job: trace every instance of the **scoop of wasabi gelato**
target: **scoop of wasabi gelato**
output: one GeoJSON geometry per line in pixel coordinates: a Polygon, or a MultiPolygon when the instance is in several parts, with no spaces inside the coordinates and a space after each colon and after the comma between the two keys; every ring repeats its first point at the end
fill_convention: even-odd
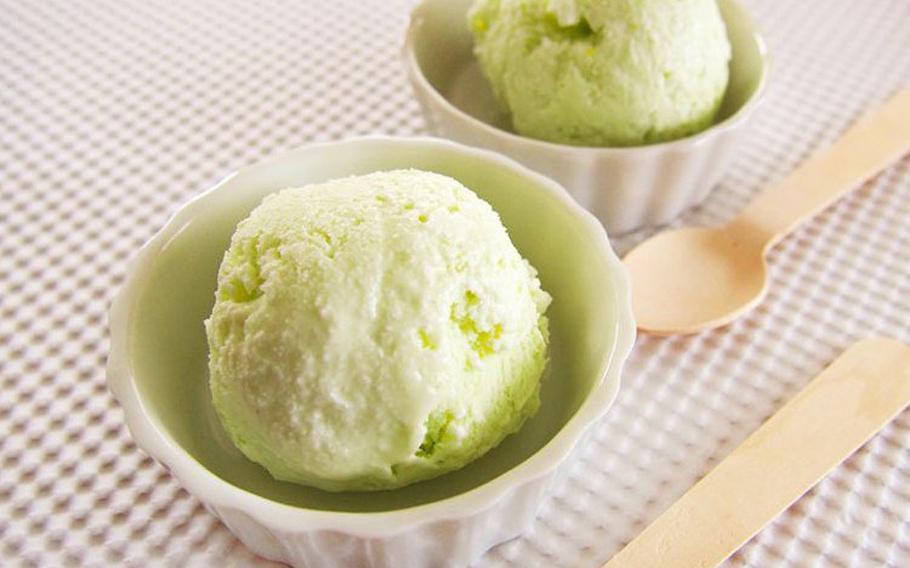
{"type": "Polygon", "coordinates": [[[348,178],[281,191],[266,198],[236,229],[219,271],[216,302],[206,327],[210,351],[210,385],[215,409],[232,441],[248,458],[265,466],[275,478],[333,491],[392,489],[459,468],[496,446],[507,435],[518,430],[539,405],[539,383],[546,363],[548,294],[542,290],[534,268],[517,252],[495,210],[471,191],[449,177],[417,170],[398,170],[348,178]]]}
{"type": "Polygon", "coordinates": [[[510,114],[514,130],[523,135],[559,143],[595,146],[628,146],[670,140],[697,132],[712,124],[726,91],[731,50],[723,21],[714,0],[475,0],[468,17],[475,37],[475,54],[501,105],[510,114]]]}

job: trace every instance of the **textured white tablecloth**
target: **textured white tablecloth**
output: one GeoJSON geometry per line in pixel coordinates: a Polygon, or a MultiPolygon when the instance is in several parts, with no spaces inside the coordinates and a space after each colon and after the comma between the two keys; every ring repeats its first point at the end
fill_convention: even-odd
{"type": "MultiPolygon", "coordinates": [[[[104,381],[107,305],[123,278],[127,260],[179,204],[240,165],[301,144],[365,133],[422,134],[427,130],[406,83],[398,53],[411,1],[166,2],[162,1],[0,1],[0,463],[0,565],[246,566],[261,563],[163,469],[133,446],[104,381]]],[[[479,566],[598,566],[634,536],[853,340],[875,333],[910,340],[910,158],[904,160],[786,240],[771,256],[772,293],[760,308],[727,329],[686,338],[638,340],[618,403],[542,510],[532,532],[487,554],[479,566]]],[[[727,219],[761,188],[837,137],[858,113],[910,81],[910,2],[903,0],[749,1],[768,39],[773,61],[772,82],[756,128],[724,182],[705,204],[680,222],[709,225],[727,219]]],[[[910,566],[910,415],[907,411],[730,560],[732,566],[910,566]]],[[[645,235],[615,240],[620,252],[645,235]]]]}

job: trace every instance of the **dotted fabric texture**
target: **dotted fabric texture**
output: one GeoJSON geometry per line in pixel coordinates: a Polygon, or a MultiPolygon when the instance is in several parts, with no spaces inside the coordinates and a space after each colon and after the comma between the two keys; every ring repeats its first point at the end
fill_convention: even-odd
{"type": "MultiPolygon", "coordinates": [[[[133,445],[103,376],[107,350],[106,312],[130,258],[180,204],[238,167],[304,143],[370,133],[421,135],[428,132],[405,78],[399,54],[411,0],[362,0],[285,2],[101,0],[23,2],[0,0],[0,480],[0,564],[7,566],[269,566],[246,549],[164,470],[133,445]]],[[[640,531],[855,339],[879,333],[910,341],[910,158],[906,158],[783,241],[770,256],[772,291],[760,308],[723,330],[669,339],[641,337],[628,366],[619,400],[547,500],[528,535],[490,551],[477,565],[597,567],[640,531]]],[[[770,88],[753,130],[728,175],[707,202],[675,223],[705,225],[726,221],[759,190],[835,139],[859,113],[910,82],[910,3],[902,0],[748,1],[768,41],[773,62],[770,88]]],[[[910,411],[903,414],[730,559],[729,566],[910,566],[910,411]]],[[[613,240],[621,253],[646,235],[639,234],[613,240]]]]}

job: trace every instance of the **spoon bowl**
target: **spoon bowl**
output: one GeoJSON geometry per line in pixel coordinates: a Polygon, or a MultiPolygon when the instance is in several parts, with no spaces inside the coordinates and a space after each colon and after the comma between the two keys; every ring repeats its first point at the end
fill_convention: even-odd
{"type": "Polygon", "coordinates": [[[737,232],[723,228],[713,229],[690,228],[662,233],[646,241],[626,255],[625,262],[632,275],[632,301],[639,328],[659,335],[675,333],[692,333],[700,329],[724,325],[759,302],[767,292],[767,267],[761,243],[742,238],[737,232]]]}
{"type": "Polygon", "coordinates": [[[778,184],[764,191],[726,226],[711,229],[695,228],[665,232],[645,241],[627,255],[624,261],[631,275],[633,308],[639,328],[658,335],[685,334],[724,325],[754,306],[764,297],[767,287],[766,252],[800,224],[895,161],[910,149],[910,89],[904,89],[879,108],[862,117],[833,146],[810,159],[778,184]]]}

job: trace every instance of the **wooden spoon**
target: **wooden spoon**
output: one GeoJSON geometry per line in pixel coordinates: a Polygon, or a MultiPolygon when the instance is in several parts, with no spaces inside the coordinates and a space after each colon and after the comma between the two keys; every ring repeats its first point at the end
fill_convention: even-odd
{"type": "Polygon", "coordinates": [[[603,568],[712,567],[722,562],[910,404],[910,347],[898,341],[886,339],[868,339],[855,344],[819,375],[610,561],[603,568]]]}
{"type": "Polygon", "coordinates": [[[633,308],[639,329],[661,335],[694,332],[723,325],[756,305],[765,295],[767,288],[766,252],[805,220],[811,217],[910,150],[910,89],[904,89],[882,106],[861,118],[831,147],[808,160],[786,178],[760,195],[726,226],[711,229],[693,228],[664,232],[640,244],[625,257],[624,261],[631,274],[633,308]]]}

